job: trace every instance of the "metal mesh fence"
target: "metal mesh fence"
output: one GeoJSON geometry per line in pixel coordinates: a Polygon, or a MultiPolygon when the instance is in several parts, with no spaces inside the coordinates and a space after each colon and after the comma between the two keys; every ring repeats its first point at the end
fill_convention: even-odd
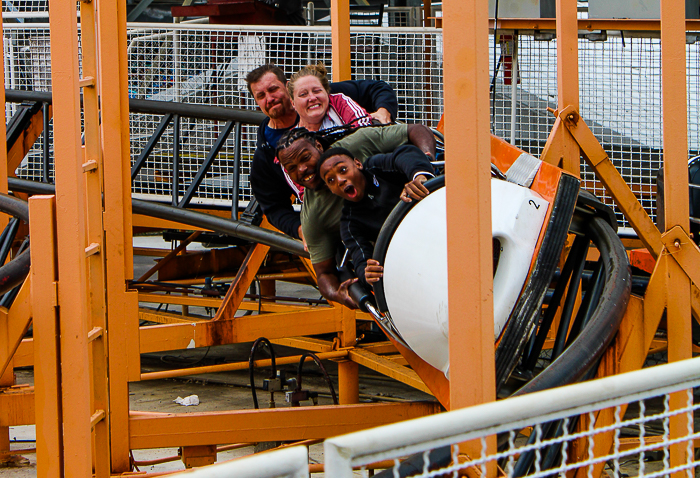
{"type": "MultiPolygon", "coordinates": [[[[306,28],[287,28],[272,32],[267,28],[194,26],[132,25],[128,33],[129,95],[134,98],[256,109],[243,78],[247,72],[266,62],[275,62],[289,75],[307,63],[324,62],[332,79],[330,30],[326,27],[306,28]]],[[[355,79],[381,78],[393,85],[402,105],[401,120],[437,124],[442,110],[441,54],[436,30],[352,29],[353,69],[355,79]]],[[[12,25],[5,28],[6,87],[45,91],[50,90],[50,76],[48,27],[43,25],[30,28],[12,25]]],[[[132,190],[136,196],[170,200],[173,131],[171,126],[166,131],[144,167],[134,181],[132,190]]],[[[182,193],[196,172],[223,125],[218,122],[182,118],[181,123],[182,193]]],[[[229,205],[232,188],[234,138],[229,138],[192,203],[229,205]]],[[[131,114],[132,161],[137,158],[161,119],[153,115],[131,114]]],[[[242,128],[241,201],[250,200],[249,171],[255,144],[257,127],[250,125],[242,128]]],[[[41,155],[37,145],[19,172],[22,177],[37,178],[41,170],[41,155]]],[[[14,112],[10,105],[6,110],[6,119],[14,112]]]]}
{"type": "MultiPolygon", "coordinates": [[[[646,210],[655,218],[656,194],[656,176],[662,160],[662,133],[660,51],[660,40],[653,38],[609,37],[604,41],[593,41],[583,38],[579,39],[579,69],[580,113],[646,210]]],[[[499,41],[492,64],[500,67],[495,81],[494,124],[495,134],[510,139],[515,133],[515,144],[534,155],[541,153],[555,118],[546,109],[557,107],[556,42],[545,35],[533,36],[518,37],[518,85],[514,92],[508,73],[504,76],[503,57],[512,62],[505,53],[512,51],[512,42],[499,41]],[[515,100],[515,130],[511,126],[513,97],[515,100]]],[[[688,62],[689,155],[700,146],[697,124],[693,119],[697,117],[699,91],[696,76],[700,49],[694,43],[687,46],[688,62]]],[[[612,206],[614,201],[605,193],[603,186],[582,160],[582,185],[612,206]]],[[[618,212],[618,218],[623,226],[629,225],[618,212]]]]}
{"type": "Polygon", "coordinates": [[[393,460],[392,476],[406,476],[404,469],[420,470],[409,474],[414,477],[464,476],[465,470],[468,476],[485,476],[487,466],[498,466],[506,476],[637,476],[656,477],[682,471],[682,476],[693,477],[695,468],[700,462],[694,456],[694,442],[700,435],[694,428],[693,419],[700,405],[693,404],[693,389],[700,381],[694,359],[523,396],[328,439],[324,445],[326,475],[343,478],[352,476],[352,467],[364,470],[368,464],[384,460],[393,460]],[[477,451],[468,456],[460,451],[458,445],[467,441],[476,444],[477,451]],[[499,447],[489,448],[486,437],[495,437],[499,447]],[[403,464],[407,456],[414,457],[403,464]]]}
{"type": "Polygon", "coordinates": [[[14,12],[18,13],[35,12],[48,12],[48,0],[2,0],[2,12],[14,12]]]}
{"type": "MultiPolygon", "coordinates": [[[[326,27],[255,27],[198,25],[130,24],[128,37],[129,95],[136,98],[248,108],[256,108],[243,80],[246,73],[264,62],[275,62],[289,75],[307,63],[324,62],[332,78],[330,29],[326,27]]],[[[579,77],[581,114],[649,213],[655,217],[656,173],[662,160],[660,77],[660,40],[653,38],[610,36],[604,41],[579,40],[579,77]]],[[[556,43],[551,32],[532,35],[499,35],[499,42],[490,42],[493,132],[535,155],[540,154],[554,120],[547,107],[557,108],[556,43]],[[514,49],[517,48],[517,75],[513,75],[514,49]]],[[[443,111],[442,78],[442,38],[440,30],[416,28],[351,28],[352,71],[354,79],[380,78],[395,87],[400,105],[399,120],[436,125],[443,111]]],[[[5,87],[46,91],[50,88],[48,25],[4,25],[5,87]]],[[[172,128],[166,134],[134,184],[134,194],[167,198],[172,148],[172,128]]],[[[216,122],[183,120],[182,158],[194,171],[223,126],[216,122]]],[[[233,144],[231,139],[221,152],[211,177],[207,179],[194,202],[230,204],[233,144]]],[[[700,151],[700,130],[696,121],[700,107],[700,45],[691,42],[687,47],[689,134],[689,156],[700,151]]],[[[131,114],[132,156],[136,158],[160,120],[155,116],[131,114]]],[[[255,144],[256,127],[243,127],[241,201],[250,199],[248,172],[255,144]]],[[[584,186],[611,204],[601,185],[584,165],[582,171],[584,186]]],[[[34,155],[23,166],[22,177],[35,177],[34,155]]],[[[12,106],[7,106],[6,116],[12,113],[12,106]]]]}
{"type": "MultiPolygon", "coordinates": [[[[694,469],[700,462],[693,459],[693,440],[700,436],[690,428],[681,439],[670,439],[670,417],[686,414],[692,427],[692,415],[700,406],[692,403],[692,391],[689,391],[687,405],[679,409],[671,409],[669,394],[631,403],[627,414],[620,405],[613,409],[614,423],[600,428],[596,427],[597,413],[591,411],[584,415],[568,417],[553,422],[537,423],[526,429],[507,431],[507,444],[501,452],[491,455],[484,454],[477,459],[460,462],[458,447],[453,445],[451,460],[453,464],[442,466],[429,460],[430,454],[426,452],[423,472],[411,476],[415,478],[426,478],[452,475],[457,476],[460,471],[473,467],[485,474],[487,465],[495,463],[500,466],[508,476],[528,476],[534,478],[562,475],[569,473],[584,473],[588,476],[601,476],[593,471],[597,465],[613,476],[659,477],[685,471],[688,477],[694,477],[694,469]],[[684,444],[687,451],[687,460],[682,464],[670,466],[670,446],[678,443],[684,444]],[[612,440],[612,449],[597,456],[594,450],[596,441],[605,439],[606,433],[612,440]],[[585,453],[580,453],[581,448],[585,449],[585,453]]],[[[482,449],[486,451],[486,440],[481,438],[482,449]]],[[[395,470],[400,468],[400,460],[396,459],[395,470]]]]}

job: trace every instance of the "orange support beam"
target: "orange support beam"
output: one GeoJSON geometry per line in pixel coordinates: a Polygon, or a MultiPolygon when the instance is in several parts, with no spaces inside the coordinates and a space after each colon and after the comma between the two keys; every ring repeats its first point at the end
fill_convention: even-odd
{"type": "Polygon", "coordinates": [[[404,403],[324,406],[272,409],[227,411],[228,412],[164,414],[160,416],[137,416],[130,418],[129,425],[131,444],[134,449],[180,446],[195,446],[230,443],[300,440],[324,438],[418,417],[439,413],[440,405],[434,402],[411,402],[404,403]]]}
{"type": "Polygon", "coordinates": [[[149,326],[140,329],[140,353],[147,353],[196,347],[203,347],[253,341],[264,335],[267,339],[338,332],[342,330],[342,320],[333,308],[319,308],[312,310],[283,313],[252,315],[223,320],[149,326]]]}
{"type": "Polygon", "coordinates": [[[83,161],[79,78],[79,59],[76,3],[59,0],[50,0],[50,36],[52,55],[51,73],[54,111],[54,146],[56,181],[56,214],[58,251],[58,303],[60,307],[60,337],[63,422],[70,425],[63,430],[64,476],[90,476],[92,472],[91,405],[90,368],[87,343],[88,325],[88,307],[87,272],[85,258],[86,249],[85,204],[85,182],[82,165],[83,161]]]}
{"type": "Polygon", "coordinates": [[[349,0],[331,0],[331,26],[332,48],[332,75],[333,81],[343,81],[351,79],[351,60],[350,37],[349,14],[349,0]]]}
{"type": "Polygon", "coordinates": [[[236,276],[227,292],[222,304],[219,308],[213,320],[215,321],[233,318],[246,293],[254,279],[270,248],[269,246],[259,244],[255,244],[249,251],[242,263],[236,276]]]}
{"type": "MultiPolygon", "coordinates": [[[[0,150],[0,193],[8,193],[7,174],[7,149],[3,146],[0,150]]],[[[0,319],[0,351],[9,353],[10,345],[10,340],[6,322],[0,319]]],[[[0,452],[9,450],[9,429],[0,425],[0,452]]],[[[8,373],[7,371],[4,377],[0,373],[0,387],[14,384],[14,374],[11,366],[8,373]]],[[[6,128],[0,128],[0,144],[6,145],[6,128]]],[[[4,228],[8,222],[8,218],[5,214],[0,214],[0,228],[4,228]]],[[[5,104],[5,88],[3,83],[0,87],[0,100],[5,104]]],[[[4,79],[4,61],[0,66],[0,73],[4,79]]],[[[0,19],[0,33],[2,33],[2,19],[0,19]]]]}
{"type": "Polygon", "coordinates": [[[97,0],[97,31],[98,81],[101,109],[101,132],[104,178],[104,230],[106,270],[105,276],[107,300],[107,345],[109,352],[109,414],[113,424],[110,428],[111,456],[111,469],[112,473],[132,471],[129,461],[128,414],[128,382],[140,380],[140,370],[138,312],[138,292],[127,289],[127,282],[133,278],[133,248],[130,168],[129,110],[127,86],[128,82],[126,12],[126,1],[97,0]]]}
{"type": "MultiPolygon", "coordinates": [[[[688,156],[687,117],[685,4],[680,2],[661,1],[662,88],[664,167],[664,214],[666,232],[678,226],[685,232],[689,231],[689,199],[687,162],[688,156]]],[[[666,289],[668,348],[668,362],[686,359],[692,356],[691,284],[688,276],[680,265],[666,255],[663,259],[666,264],[666,289]]],[[[688,429],[692,429],[692,420],[685,413],[670,418],[670,439],[686,436],[688,429]]],[[[670,446],[670,467],[682,465],[692,459],[684,442],[670,446]]],[[[677,409],[686,406],[687,396],[684,391],[670,396],[670,408],[677,409]]],[[[664,246],[667,252],[672,253],[681,248],[696,248],[691,240],[683,244],[676,238],[672,247],[664,246]]],[[[671,476],[680,477],[686,473],[676,472],[671,476]]]]}
{"type": "MultiPolygon", "coordinates": [[[[570,105],[579,110],[578,56],[577,4],[568,0],[556,0],[557,67],[558,105],[560,111],[570,105]]],[[[558,137],[561,158],[559,158],[560,166],[580,178],[580,152],[579,147],[567,131],[562,130],[558,137]]]]}
{"type": "Polygon", "coordinates": [[[30,250],[32,267],[30,273],[33,316],[34,325],[32,345],[36,344],[34,362],[36,421],[37,476],[44,478],[59,478],[63,476],[61,468],[63,447],[62,440],[62,420],[60,366],[61,361],[60,352],[57,301],[57,290],[55,202],[55,196],[34,196],[29,200],[30,218],[30,234],[32,238],[32,246],[30,250]]]}
{"type": "MultiPolygon", "coordinates": [[[[490,174],[491,139],[489,133],[489,68],[488,1],[478,0],[471,2],[447,2],[443,4],[444,78],[444,110],[446,149],[454,160],[446,162],[446,195],[449,319],[450,378],[450,409],[456,409],[495,400],[495,378],[492,279],[491,199],[490,174]]],[[[475,458],[481,454],[481,443],[469,442],[461,447],[461,452],[475,458]]],[[[491,436],[487,441],[490,454],[496,450],[496,438],[491,436]]],[[[489,466],[488,475],[495,476],[495,466],[489,466]]]]}

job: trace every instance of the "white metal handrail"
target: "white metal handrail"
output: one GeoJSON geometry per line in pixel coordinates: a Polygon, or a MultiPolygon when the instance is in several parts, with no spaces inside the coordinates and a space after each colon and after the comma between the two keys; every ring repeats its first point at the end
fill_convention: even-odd
{"type": "Polygon", "coordinates": [[[179,476],[184,475],[188,478],[309,478],[308,455],[308,449],[302,445],[258,454],[243,458],[186,471],[175,475],[179,476]]]}
{"type": "Polygon", "coordinates": [[[664,394],[692,388],[700,384],[700,357],[583,383],[490,403],[349,434],[324,441],[325,468],[327,475],[336,478],[352,478],[352,467],[413,454],[538,423],[546,422],[664,394]]]}

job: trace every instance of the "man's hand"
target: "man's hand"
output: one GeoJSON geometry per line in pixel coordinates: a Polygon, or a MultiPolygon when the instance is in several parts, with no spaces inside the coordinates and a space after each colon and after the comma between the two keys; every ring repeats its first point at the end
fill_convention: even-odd
{"type": "Polygon", "coordinates": [[[383,276],[383,266],[377,261],[373,259],[368,259],[367,264],[365,268],[365,279],[368,284],[371,284],[379,281],[383,276]]]}
{"type": "Polygon", "coordinates": [[[339,303],[351,309],[357,309],[358,305],[354,301],[349,295],[348,290],[351,285],[359,279],[355,278],[339,283],[338,273],[335,264],[335,259],[329,259],[317,263],[313,263],[314,271],[316,272],[319,289],[322,295],[328,300],[339,303]]]}
{"type": "Polygon", "coordinates": [[[358,309],[358,306],[349,294],[349,287],[360,279],[356,278],[351,278],[341,283],[339,287],[337,292],[337,296],[334,300],[351,309],[358,309]]]}
{"type": "Polygon", "coordinates": [[[406,183],[404,189],[400,195],[400,199],[405,202],[412,202],[412,200],[419,201],[427,196],[429,192],[423,184],[427,179],[427,177],[423,175],[419,175],[412,181],[406,183]]]}
{"type": "Polygon", "coordinates": [[[388,124],[392,121],[390,112],[385,108],[381,107],[383,108],[379,108],[376,112],[370,114],[373,118],[377,120],[381,123],[384,124],[388,124]]]}
{"type": "Polygon", "coordinates": [[[308,246],[303,234],[302,227],[303,226],[299,226],[298,229],[298,235],[300,240],[302,241],[303,245],[305,251],[308,252],[308,246]]]}

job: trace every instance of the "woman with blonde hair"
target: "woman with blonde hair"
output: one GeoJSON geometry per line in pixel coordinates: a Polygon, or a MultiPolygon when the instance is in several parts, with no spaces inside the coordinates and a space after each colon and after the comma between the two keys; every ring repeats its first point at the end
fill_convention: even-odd
{"type": "Polygon", "coordinates": [[[304,127],[310,131],[317,131],[343,125],[364,126],[372,124],[372,118],[367,111],[350,98],[342,93],[331,94],[326,68],[320,63],[316,65],[307,65],[293,75],[287,84],[287,88],[292,99],[292,103],[299,116],[299,122],[297,126],[304,127]]]}

